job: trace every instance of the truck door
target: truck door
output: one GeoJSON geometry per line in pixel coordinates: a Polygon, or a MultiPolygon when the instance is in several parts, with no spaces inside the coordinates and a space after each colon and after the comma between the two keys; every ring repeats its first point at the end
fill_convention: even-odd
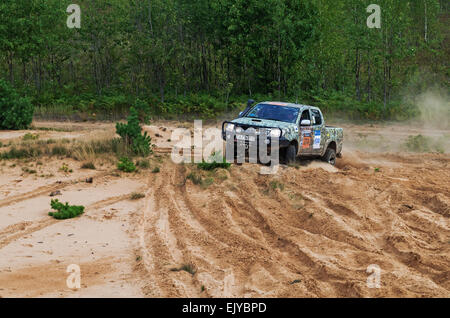
{"type": "Polygon", "coordinates": [[[311,114],[312,128],[312,152],[310,152],[314,155],[322,155],[324,145],[325,137],[325,126],[323,118],[321,112],[317,109],[311,108],[310,110],[311,114]]]}
{"type": "Polygon", "coordinates": [[[309,109],[305,109],[302,113],[299,123],[300,127],[299,146],[300,144],[299,154],[304,155],[308,155],[312,153],[313,137],[312,122],[309,109]],[[308,126],[302,126],[301,124],[303,120],[309,120],[312,124],[308,126]]]}

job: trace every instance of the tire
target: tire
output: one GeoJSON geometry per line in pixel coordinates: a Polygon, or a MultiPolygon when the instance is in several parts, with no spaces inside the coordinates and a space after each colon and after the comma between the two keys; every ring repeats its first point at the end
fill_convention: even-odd
{"type": "Polygon", "coordinates": [[[336,163],[336,151],[334,149],[330,148],[329,147],[326,151],[325,155],[322,158],[323,161],[327,162],[332,165],[334,166],[336,163]]]}
{"type": "Polygon", "coordinates": [[[296,160],[297,154],[297,150],[295,146],[296,145],[290,144],[292,145],[289,145],[285,152],[285,158],[286,164],[291,164],[295,162],[296,160]]]}

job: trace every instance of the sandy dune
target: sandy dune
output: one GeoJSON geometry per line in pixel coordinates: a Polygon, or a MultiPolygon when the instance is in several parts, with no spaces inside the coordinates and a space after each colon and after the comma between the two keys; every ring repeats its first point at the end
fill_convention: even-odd
{"type": "MultiPolygon", "coordinates": [[[[319,161],[302,162],[296,167],[281,166],[277,175],[261,175],[258,165],[246,164],[212,172],[201,172],[193,165],[175,165],[163,150],[171,148],[170,133],[178,125],[162,121],[147,128],[162,154],[152,165],[161,167],[160,174],[143,169],[139,173],[118,175],[113,164],[106,164],[95,171],[78,169],[81,163],[71,160],[45,159],[40,170],[52,172],[53,176],[45,178],[23,174],[20,161],[1,161],[0,188],[0,297],[269,297],[450,297],[450,227],[450,154],[446,153],[410,154],[402,151],[401,144],[408,135],[423,134],[433,136],[449,135],[449,131],[425,131],[405,126],[346,126],[346,144],[343,157],[334,168],[319,161]],[[87,212],[77,219],[58,221],[48,216],[50,191],[61,190],[60,201],[84,205],[87,212]],[[77,263],[81,269],[81,290],[71,290],[66,285],[66,267],[77,263]],[[381,267],[380,288],[368,288],[366,270],[371,263],[381,267]],[[191,171],[212,182],[195,185],[187,176],[191,171]],[[64,161],[75,170],[72,174],[63,174],[56,169],[64,161]],[[132,192],[146,193],[142,200],[129,200],[132,192]],[[94,178],[94,184],[82,182],[88,175],[94,178]],[[177,270],[189,264],[194,271],[177,270]]],[[[41,138],[54,138],[58,134],[79,134],[75,138],[113,129],[113,125],[70,124],[73,131],[45,132],[41,138]]],[[[12,139],[10,132],[0,132],[0,142],[12,139]]],[[[35,123],[39,127],[48,127],[49,123],[35,123]]]]}

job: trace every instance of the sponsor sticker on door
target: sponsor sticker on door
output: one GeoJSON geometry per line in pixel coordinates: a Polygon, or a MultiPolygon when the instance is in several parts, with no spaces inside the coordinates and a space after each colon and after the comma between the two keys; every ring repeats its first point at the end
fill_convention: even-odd
{"type": "Polygon", "coordinates": [[[314,140],[313,149],[320,149],[321,135],[321,131],[319,130],[315,130],[314,133],[314,140]]]}

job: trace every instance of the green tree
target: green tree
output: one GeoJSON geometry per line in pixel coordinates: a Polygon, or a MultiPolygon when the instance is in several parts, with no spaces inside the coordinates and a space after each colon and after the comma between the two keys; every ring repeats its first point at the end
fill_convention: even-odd
{"type": "Polygon", "coordinates": [[[6,82],[4,80],[0,80],[0,129],[26,129],[31,124],[33,116],[33,106],[28,98],[20,97],[16,91],[6,82]]]}

